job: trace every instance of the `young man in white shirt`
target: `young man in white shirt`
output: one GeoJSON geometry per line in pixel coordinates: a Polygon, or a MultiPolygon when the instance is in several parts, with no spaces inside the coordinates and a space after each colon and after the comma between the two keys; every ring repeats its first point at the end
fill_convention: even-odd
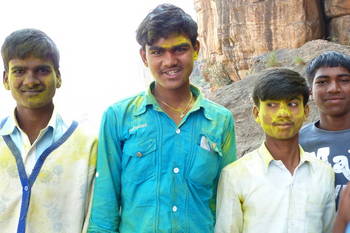
{"type": "Polygon", "coordinates": [[[16,103],[14,111],[7,117],[0,120],[0,232],[34,233],[38,232],[59,233],[65,232],[74,233],[81,233],[83,228],[87,226],[88,212],[92,182],[95,172],[97,140],[94,135],[87,134],[77,122],[63,117],[54,106],[53,100],[56,89],[61,86],[61,77],[59,69],[59,52],[54,42],[44,32],[34,29],[21,29],[10,34],[2,45],[1,52],[4,64],[3,82],[5,89],[10,91],[16,103]]]}
{"type": "Polygon", "coordinates": [[[331,232],[335,212],[334,189],[334,175],[330,166],[304,151],[298,144],[298,132],[309,112],[309,108],[307,104],[309,92],[306,82],[298,73],[287,69],[274,69],[266,72],[259,78],[253,92],[254,103],[253,112],[256,121],[262,128],[266,137],[261,147],[224,168],[219,182],[217,204],[217,212],[216,233],[254,233],[258,232],[265,233],[307,233],[311,232],[324,233],[331,232]]]}

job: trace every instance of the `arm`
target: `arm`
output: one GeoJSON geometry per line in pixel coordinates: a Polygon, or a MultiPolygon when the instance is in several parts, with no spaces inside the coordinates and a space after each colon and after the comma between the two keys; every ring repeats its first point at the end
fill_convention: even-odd
{"type": "Polygon", "coordinates": [[[222,157],[223,155],[222,163],[220,167],[220,170],[230,163],[236,160],[236,144],[235,131],[234,120],[231,112],[230,115],[227,117],[225,130],[224,141],[222,148],[222,157]]]}
{"type": "Polygon", "coordinates": [[[332,169],[328,170],[324,172],[328,172],[330,178],[329,179],[328,185],[329,189],[327,197],[327,200],[323,209],[323,233],[331,233],[334,221],[335,213],[335,191],[334,187],[335,181],[335,175],[332,169]]]}
{"type": "MultiPolygon", "coordinates": [[[[216,182],[214,189],[215,190],[217,190],[217,181],[219,178],[222,169],[227,165],[232,162],[236,160],[236,147],[235,132],[234,121],[231,111],[226,118],[224,134],[224,137],[223,135],[224,140],[221,148],[222,158],[221,162],[219,166],[219,171],[217,175],[216,182]]],[[[210,207],[212,210],[215,217],[216,203],[216,191],[215,193],[210,201],[210,207]]]]}
{"type": "Polygon", "coordinates": [[[87,191],[86,212],[85,210],[86,215],[84,221],[83,228],[82,232],[85,233],[87,232],[88,225],[91,212],[92,196],[92,192],[94,185],[94,180],[96,172],[96,168],[97,150],[97,140],[98,139],[94,140],[91,149],[89,158],[89,164],[88,169],[89,167],[88,176],[88,181],[91,183],[88,183],[87,191]]]}
{"type": "Polygon", "coordinates": [[[114,109],[110,108],[104,113],[102,120],[99,137],[97,166],[97,170],[92,205],[90,221],[88,231],[90,233],[110,233],[119,232],[120,212],[120,197],[121,183],[120,179],[121,175],[121,144],[117,134],[118,134],[117,121],[114,109]]]}
{"type": "Polygon", "coordinates": [[[334,226],[333,231],[335,233],[344,233],[348,222],[350,222],[350,183],[348,183],[346,187],[342,190],[340,197],[339,203],[339,207],[334,226]]]}
{"type": "Polygon", "coordinates": [[[218,188],[217,201],[217,210],[216,217],[217,219],[215,229],[215,233],[241,233],[243,226],[243,215],[242,211],[241,204],[239,197],[233,189],[235,188],[232,182],[232,178],[227,170],[223,170],[220,179],[218,188]]]}

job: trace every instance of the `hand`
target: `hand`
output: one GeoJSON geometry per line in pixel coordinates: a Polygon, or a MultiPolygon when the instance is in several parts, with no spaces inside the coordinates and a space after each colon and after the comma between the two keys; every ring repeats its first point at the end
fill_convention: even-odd
{"type": "Polygon", "coordinates": [[[336,218],[334,227],[333,232],[336,233],[344,233],[347,223],[350,222],[350,182],[348,182],[346,187],[342,189],[340,196],[338,211],[336,218]]]}

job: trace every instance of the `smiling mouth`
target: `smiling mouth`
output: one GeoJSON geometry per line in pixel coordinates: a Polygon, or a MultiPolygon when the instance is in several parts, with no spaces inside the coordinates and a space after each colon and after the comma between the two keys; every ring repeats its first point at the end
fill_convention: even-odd
{"type": "Polygon", "coordinates": [[[26,95],[35,95],[39,94],[44,90],[21,90],[22,93],[26,95]]]}
{"type": "Polygon", "coordinates": [[[178,69],[174,69],[163,71],[162,73],[168,76],[175,76],[182,71],[181,70],[180,68],[176,68],[178,69]]]}

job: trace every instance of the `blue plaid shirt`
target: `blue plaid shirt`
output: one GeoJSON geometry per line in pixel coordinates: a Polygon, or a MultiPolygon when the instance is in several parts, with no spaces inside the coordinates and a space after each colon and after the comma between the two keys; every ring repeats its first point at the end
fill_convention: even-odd
{"type": "Polygon", "coordinates": [[[160,107],[151,92],[154,82],[148,91],[115,104],[108,108],[103,117],[100,131],[98,151],[97,173],[96,177],[92,210],[88,232],[110,232],[133,233],[164,232],[203,233],[210,233],[214,232],[215,216],[215,205],[217,184],[221,169],[226,165],[236,159],[236,148],[233,117],[229,110],[204,98],[197,88],[191,85],[191,90],[196,99],[195,103],[179,125],[175,124],[160,107]]]}

